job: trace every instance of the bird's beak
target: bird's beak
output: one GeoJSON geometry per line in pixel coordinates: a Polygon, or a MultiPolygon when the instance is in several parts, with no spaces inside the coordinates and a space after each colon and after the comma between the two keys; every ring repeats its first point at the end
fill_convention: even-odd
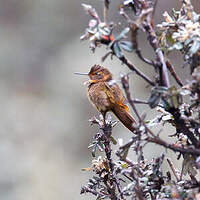
{"type": "MultiPolygon", "coordinates": [[[[94,83],[96,83],[96,80],[92,80],[90,79],[86,81],[85,80],[84,85],[88,85],[94,83]]],[[[90,75],[88,73],[76,72],[74,72],[74,74],[79,75],[90,75]]]]}
{"type": "MultiPolygon", "coordinates": [[[[85,80],[84,85],[88,85],[92,83],[95,83],[96,81],[97,80],[92,80],[90,79],[86,81],[85,80]]],[[[74,74],[79,75],[90,75],[88,73],[76,72],[74,72],[74,74]]]]}
{"type": "Polygon", "coordinates": [[[74,72],[74,74],[79,75],[88,75],[88,73],[76,72],[74,72]]]}
{"type": "MultiPolygon", "coordinates": [[[[76,72],[74,72],[74,74],[79,75],[88,75],[88,73],[76,72]]],[[[91,83],[89,81],[91,80],[88,80],[84,82],[84,85],[87,85],[91,83]]]]}

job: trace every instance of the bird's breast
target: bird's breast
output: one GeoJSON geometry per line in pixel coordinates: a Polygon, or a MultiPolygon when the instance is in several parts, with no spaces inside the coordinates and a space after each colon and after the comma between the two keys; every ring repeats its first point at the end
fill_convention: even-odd
{"type": "Polygon", "coordinates": [[[100,83],[91,84],[88,88],[88,96],[93,105],[97,108],[98,111],[102,112],[106,112],[111,109],[110,108],[111,104],[110,105],[109,97],[107,96],[105,84],[102,82],[98,82],[100,83]]]}

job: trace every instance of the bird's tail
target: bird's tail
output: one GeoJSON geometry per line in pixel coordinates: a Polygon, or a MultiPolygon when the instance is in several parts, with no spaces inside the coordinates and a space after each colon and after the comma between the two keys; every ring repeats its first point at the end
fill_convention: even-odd
{"type": "Polygon", "coordinates": [[[122,105],[118,106],[117,106],[112,109],[112,111],[116,116],[123,124],[126,128],[128,128],[132,133],[135,130],[133,126],[133,122],[134,123],[136,122],[134,118],[131,115],[127,106],[125,105],[120,106],[122,105]]]}

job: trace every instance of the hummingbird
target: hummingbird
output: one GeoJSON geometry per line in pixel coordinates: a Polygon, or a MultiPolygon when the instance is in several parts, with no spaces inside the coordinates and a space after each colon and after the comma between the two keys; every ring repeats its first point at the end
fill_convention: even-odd
{"type": "Polygon", "coordinates": [[[75,74],[83,75],[87,75],[89,76],[89,80],[87,81],[88,85],[88,97],[90,101],[93,105],[103,116],[103,117],[105,121],[106,113],[110,111],[111,112],[122,122],[122,124],[132,132],[135,130],[132,124],[136,122],[135,120],[130,113],[128,106],[126,104],[126,100],[120,88],[117,84],[113,79],[111,72],[107,69],[99,65],[95,65],[90,69],[89,73],[82,73],[76,72],[75,74]]]}

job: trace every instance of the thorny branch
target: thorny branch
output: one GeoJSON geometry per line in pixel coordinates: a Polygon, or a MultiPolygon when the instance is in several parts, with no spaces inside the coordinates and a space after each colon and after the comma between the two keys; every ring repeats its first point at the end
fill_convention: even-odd
{"type": "MultiPolygon", "coordinates": [[[[89,121],[93,124],[97,124],[102,131],[100,135],[100,137],[98,137],[98,142],[102,142],[105,154],[105,157],[106,159],[104,163],[107,172],[106,176],[102,176],[103,178],[102,180],[105,185],[107,192],[108,196],[113,200],[117,200],[119,199],[117,196],[116,191],[117,189],[120,195],[120,199],[122,199],[123,200],[124,198],[121,187],[119,178],[118,178],[116,173],[115,172],[115,165],[112,159],[112,152],[111,141],[112,127],[116,124],[109,120],[108,118],[106,121],[105,119],[99,120],[97,118],[93,118],[89,121]]],[[[82,193],[87,192],[91,192],[85,189],[88,189],[86,188],[82,187],[82,193]]]]}

